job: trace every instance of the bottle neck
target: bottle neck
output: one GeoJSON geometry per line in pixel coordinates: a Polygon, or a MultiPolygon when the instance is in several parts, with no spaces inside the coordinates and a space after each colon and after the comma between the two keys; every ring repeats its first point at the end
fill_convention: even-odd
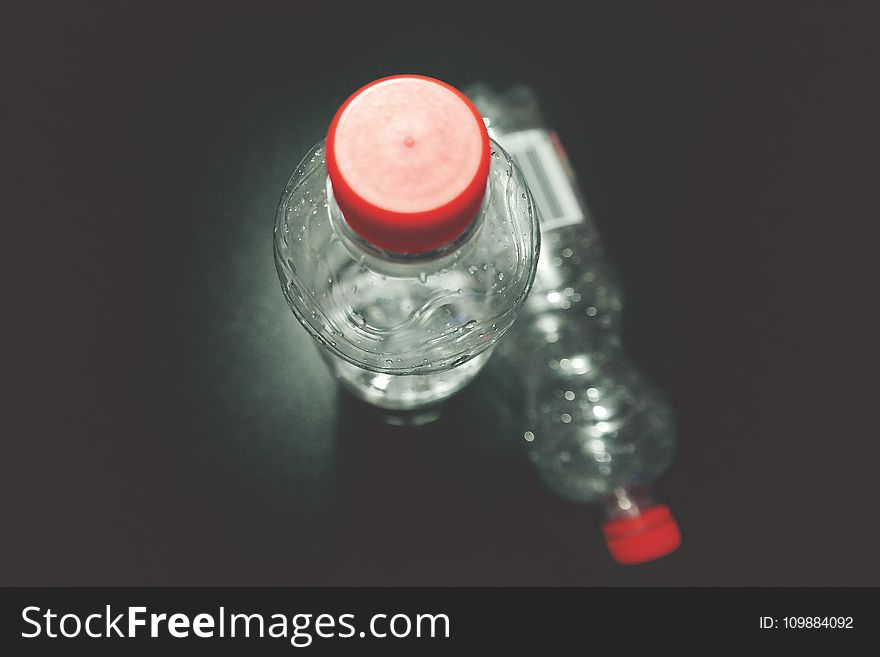
{"type": "Polygon", "coordinates": [[[608,521],[640,516],[643,511],[655,505],[655,501],[647,488],[639,486],[615,488],[612,493],[603,502],[603,510],[608,521]]]}

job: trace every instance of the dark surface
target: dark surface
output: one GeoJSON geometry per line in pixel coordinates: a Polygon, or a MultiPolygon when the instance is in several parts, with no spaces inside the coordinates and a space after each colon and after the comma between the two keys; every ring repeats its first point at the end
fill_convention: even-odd
{"type": "Polygon", "coordinates": [[[433,3],[430,16],[413,15],[415,3],[399,10],[304,3],[218,5],[206,2],[153,9],[86,3],[5,7],[2,15],[4,239],[4,375],[12,384],[0,430],[0,584],[666,584],[880,585],[876,476],[880,454],[877,426],[877,192],[878,104],[876,22],[866,3],[624,3],[518,10],[499,4],[465,12],[433,3]],[[337,104],[364,81],[395,72],[424,72],[455,84],[527,82],[536,88],[565,143],[627,290],[626,339],[637,360],[671,394],[680,422],[680,455],[658,489],[677,513],[686,541],[680,552],[653,565],[621,569],[606,557],[595,512],[558,501],[540,487],[515,439],[498,435],[473,390],[461,397],[446,420],[421,431],[384,428],[340,399],[310,340],[284,304],[273,267],[270,236],[277,198],[301,155],[321,137],[337,104]]]}

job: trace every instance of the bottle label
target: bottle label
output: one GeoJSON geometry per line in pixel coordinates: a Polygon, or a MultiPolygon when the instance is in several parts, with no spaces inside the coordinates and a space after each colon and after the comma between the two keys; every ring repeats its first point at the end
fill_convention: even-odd
{"type": "Polygon", "coordinates": [[[515,161],[522,172],[538,207],[541,227],[544,231],[584,222],[585,216],[574,187],[573,180],[565,154],[554,134],[541,129],[532,129],[501,134],[498,140],[515,161]]]}

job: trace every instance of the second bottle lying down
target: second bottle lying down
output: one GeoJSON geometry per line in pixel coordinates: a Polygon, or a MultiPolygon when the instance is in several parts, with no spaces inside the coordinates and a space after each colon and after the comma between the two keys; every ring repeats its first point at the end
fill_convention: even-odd
{"type": "Polygon", "coordinates": [[[536,281],[522,316],[495,355],[487,383],[492,393],[483,398],[503,430],[523,441],[539,476],[548,488],[569,501],[597,505],[605,515],[603,530],[611,556],[623,565],[648,562],[677,550],[682,536],[669,507],[654,500],[650,489],[671,462],[676,437],[672,410],[663,394],[630,363],[621,344],[620,325],[623,295],[558,136],[545,124],[536,95],[527,87],[518,86],[501,93],[477,84],[468,93],[487,119],[491,131],[521,166],[541,209],[543,243],[536,281]]]}
{"type": "Polygon", "coordinates": [[[503,150],[491,142],[480,114],[460,92],[440,81],[419,76],[396,76],[375,81],[356,92],[342,105],[331,124],[326,141],[319,143],[301,162],[286,187],[276,217],[274,241],[276,266],[287,301],[301,323],[323,347],[323,355],[342,384],[357,396],[381,408],[404,411],[423,409],[443,401],[466,385],[484,365],[494,344],[510,328],[532,285],[538,258],[540,235],[534,201],[520,173],[503,150]]]}

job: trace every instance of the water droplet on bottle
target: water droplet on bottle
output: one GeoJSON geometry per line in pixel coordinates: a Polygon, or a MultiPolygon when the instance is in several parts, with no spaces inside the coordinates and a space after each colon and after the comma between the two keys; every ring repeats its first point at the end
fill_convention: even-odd
{"type": "Polygon", "coordinates": [[[465,323],[462,327],[463,330],[469,330],[476,326],[477,322],[477,321],[472,319],[465,323]]]}
{"type": "Polygon", "coordinates": [[[569,390],[564,393],[564,396],[566,400],[571,401],[575,399],[575,394],[574,392],[569,390]]]}
{"type": "Polygon", "coordinates": [[[528,442],[532,442],[534,439],[534,433],[531,431],[525,431],[523,435],[525,440],[528,442]]]}
{"type": "Polygon", "coordinates": [[[424,284],[427,283],[427,273],[425,272],[420,272],[418,276],[420,282],[424,284]]]}
{"type": "Polygon", "coordinates": [[[393,360],[391,359],[386,359],[385,362],[386,365],[393,365],[393,360]]]}
{"type": "Polygon", "coordinates": [[[468,267],[467,271],[472,275],[476,274],[478,270],[477,266],[472,265],[468,267]]]}

